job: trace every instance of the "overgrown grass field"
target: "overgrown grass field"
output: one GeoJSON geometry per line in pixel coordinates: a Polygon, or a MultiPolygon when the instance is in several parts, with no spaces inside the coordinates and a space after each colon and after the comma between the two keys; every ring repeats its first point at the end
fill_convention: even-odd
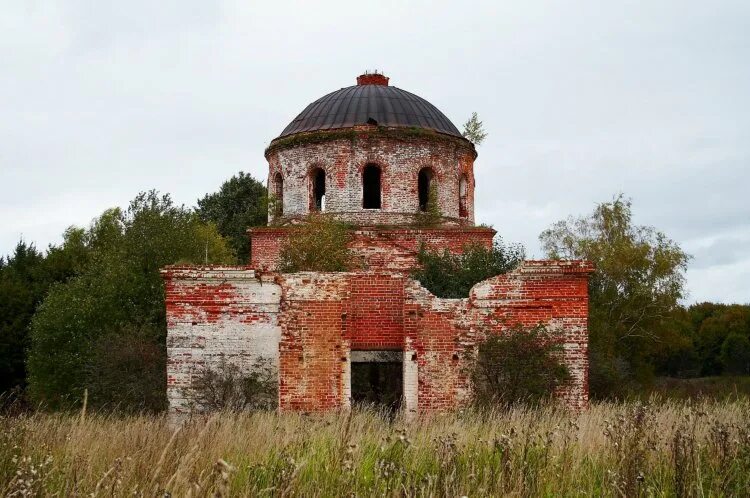
{"type": "Polygon", "coordinates": [[[645,404],[596,404],[582,414],[572,414],[554,407],[531,409],[520,408],[494,413],[461,412],[408,420],[387,418],[371,411],[321,415],[260,413],[248,414],[223,413],[189,421],[175,429],[161,416],[120,417],[88,414],[33,414],[0,418],[0,493],[4,496],[496,496],[748,496],[750,492],[750,402],[742,400],[681,403],[655,400],[645,404]]]}

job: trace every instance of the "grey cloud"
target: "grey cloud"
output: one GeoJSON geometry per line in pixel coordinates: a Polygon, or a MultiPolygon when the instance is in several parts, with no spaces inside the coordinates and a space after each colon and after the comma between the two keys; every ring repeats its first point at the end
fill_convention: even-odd
{"type": "Polygon", "coordinates": [[[102,2],[37,0],[4,7],[0,27],[0,253],[11,251],[20,234],[41,246],[58,241],[67,224],[84,224],[109,206],[126,204],[139,190],[153,188],[172,193],[176,201],[190,204],[241,168],[265,180],[264,148],[306,104],[330,91],[352,84],[362,69],[384,69],[393,84],[427,98],[459,126],[476,109],[490,134],[477,162],[477,219],[494,225],[507,240],[524,242],[532,255],[541,256],[537,235],[557,219],[588,212],[620,191],[633,198],[636,222],[656,226],[697,255],[687,281],[694,297],[728,300],[748,295],[750,255],[731,250],[731,237],[742,237],[750,219],[746,192],[750,177],[750,66],[745,61],[750,45],[746,32],[750,5],[743,1],[589,2],[478,2],[469,7],[452,2],[398,2],[361,6],[347,2],[306,3],[222,1],[102,2]],[[717,246],[703,253],[709,240],[717,246]]]}

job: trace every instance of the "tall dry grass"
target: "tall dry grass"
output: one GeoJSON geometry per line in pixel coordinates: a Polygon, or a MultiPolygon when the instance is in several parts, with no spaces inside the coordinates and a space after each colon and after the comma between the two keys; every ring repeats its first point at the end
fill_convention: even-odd
{"type": "Polygon", "coordinates": [[[742,400],[721,402],[622,404],[598,404],[578,416],[553,407],[486,414],[467,412],[428,416],[411,421],[391,420],[374,412],[316,415],[263,413],[247,414],[224,413],[192,420],[175,429],[163,417],[147,416],[124,418],[94,414],[35,414],[0,418],[0,493],[10,496],[385,496],[581,496],[749,496],[750,481],[750,402],[742,400]]]}

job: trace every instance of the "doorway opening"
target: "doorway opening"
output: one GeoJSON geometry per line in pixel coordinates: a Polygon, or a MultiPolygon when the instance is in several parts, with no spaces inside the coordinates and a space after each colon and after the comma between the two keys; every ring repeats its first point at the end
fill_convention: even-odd
{"type": "Polygon", "coordinates": [[[367,406],[393,414],[401,408],[403,395],[403,351],[351,351],[351,389],[352,405],[357,406],[367,406]]]}

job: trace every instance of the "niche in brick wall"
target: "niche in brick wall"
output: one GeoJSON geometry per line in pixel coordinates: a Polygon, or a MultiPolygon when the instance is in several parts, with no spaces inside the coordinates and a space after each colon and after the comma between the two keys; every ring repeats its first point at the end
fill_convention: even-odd
{"type": "Polygon", "coordinates": [[[467,201],[468,197],[468,181],[466,175],[462,174],[459,181],[459,217],[467,217],[468,215],[467,201]]]}

